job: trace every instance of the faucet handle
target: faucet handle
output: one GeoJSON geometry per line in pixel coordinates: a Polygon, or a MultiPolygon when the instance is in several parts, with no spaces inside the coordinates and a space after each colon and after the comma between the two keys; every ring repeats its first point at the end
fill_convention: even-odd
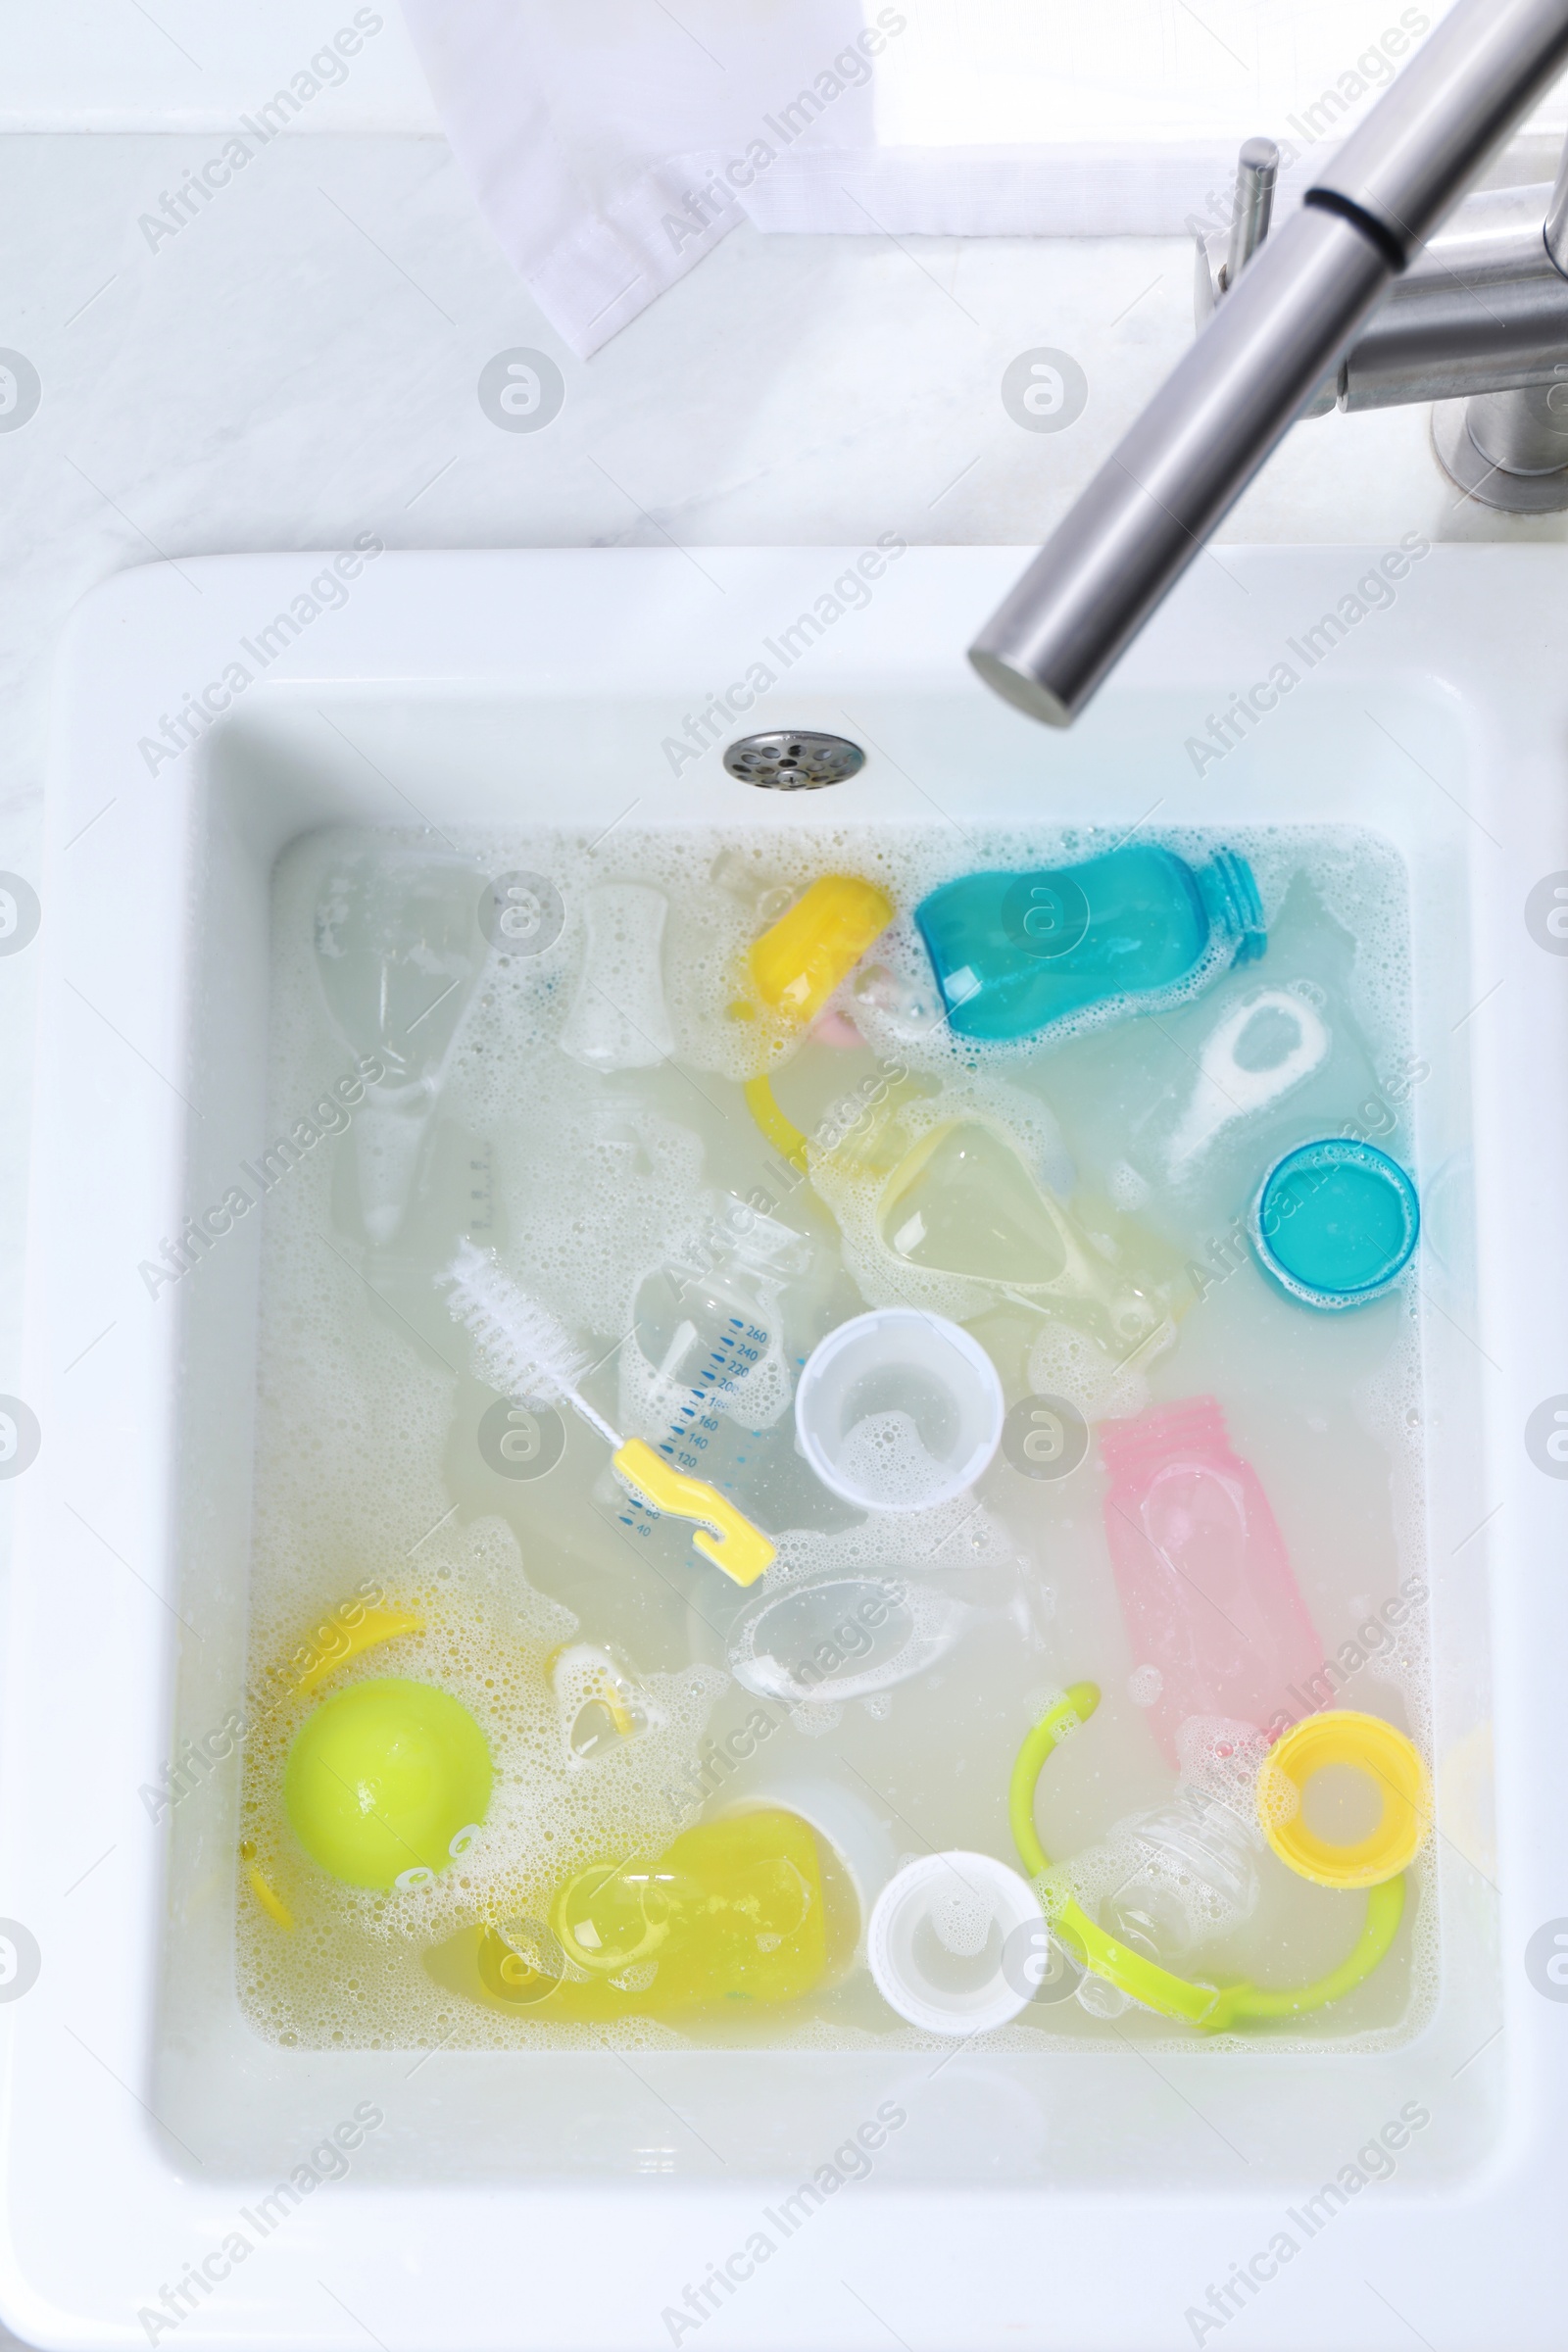
{"type": "Polygon", "coordinates": [[[1268,234],[1280,161],[1280,148],[1272,138],[1260,136],[1245,140],[1239,155],[1235,201],[1228,255],[1221,276],[1221,292],[1233,288],[1247,265],[1268,234]]]}
{"type": "MultiPolygon", "coordinates": [[[[1258,136],[1246,139],[1239,152],[1236,190],[1226,257],[1222,261],[1220,237],[1200,235],[1196,254],[1195,323],[1200,333],[1269,234],[1280,165],[1280,150],[1273,138],[1258,136]]],[[[1300,420],[1332,414],[1339,404],[1342,369],[1334,369],[1298,412],[1300,420]]],[[[1568,157],[1565,153],[1564,186],[1568,188],[1568,157]]]]}

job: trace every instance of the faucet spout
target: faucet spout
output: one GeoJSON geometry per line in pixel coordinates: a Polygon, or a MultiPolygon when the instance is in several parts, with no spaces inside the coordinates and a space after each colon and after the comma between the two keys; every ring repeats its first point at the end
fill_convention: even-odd
{"type": "Polygon", "coordinates": [[[1258,246],[1205,327],[975,641],[968,657],[981,677],[1009,702],[1046,724],[1070,724],[1342,359],[1383,295],[1498,144],[1568,61],[1568,0],[1460,0],[1306,192],[1299,211],[1258,246]]]}

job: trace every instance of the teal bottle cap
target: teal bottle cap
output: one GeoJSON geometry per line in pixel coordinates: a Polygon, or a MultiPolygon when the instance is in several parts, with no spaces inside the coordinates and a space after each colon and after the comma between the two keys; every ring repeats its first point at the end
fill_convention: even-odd
{"type": "Polygon", "coordinates": [[[1377,1298],[1393,1288],[1415,1249],[1420,1223],[1417,1191],[1404,1170],[1376,1147],[1351,1140],[1331,1138],[1301,1146],[1282,1158],[1267,1174],[1253,1203],[1250,1234],[1262,1268],[1292,1298],[1314,1308],[1336,1310],[1377,1298]]]}

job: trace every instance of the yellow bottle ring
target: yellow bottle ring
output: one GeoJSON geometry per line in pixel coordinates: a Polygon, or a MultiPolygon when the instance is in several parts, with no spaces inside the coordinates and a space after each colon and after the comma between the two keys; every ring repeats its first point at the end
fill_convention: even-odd
{"type": "Polygon", "coordinates": [[[495,1926],[480,1930],[477,1956],[480,1980],[491,1993],[516,2006],[533,2006],[554,1995],[564,1981],[564,1977],[531,1958],[495,1926]]]}
{"type": "Polygon", "coordinates": [[[1430,1782],[1422,1759],[1410,1740],[1383,1719],[1351,1710],[1332,1709],[1305,1718],[1278,1740],[1259,1771],[1256,1793],[1258,1823],[1274,1852],[1297,1874],[1313,1884],[1337,1889],[1371,1888],[1398,1875],[1414,1861],[1430,1831],[1433,1811],[1430,1782]],[[1302,1800],[1305,1785],[1316,1774],[1334,1765],[1353,1768],[1373,1781],[1383,1802],[1379,1820],[1369,1835],[1351,1843],[1331,1843],[1306,1826],[1302,1800]]]}

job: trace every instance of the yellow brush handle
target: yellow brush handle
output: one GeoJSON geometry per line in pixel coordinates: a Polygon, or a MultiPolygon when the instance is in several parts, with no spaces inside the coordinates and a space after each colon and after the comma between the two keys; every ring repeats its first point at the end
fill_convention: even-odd
{"type": "Polygon", "coordinates": [[[640,1439],[626,1441],[612,1456],[613,1467],[655,1510],[670,1516],[700,1522],[693,1538],[694,1546],[743,1587],[757,1581],[775,1557],[776,1545],[710,1486],[679,1470],[640,1439]]]}

